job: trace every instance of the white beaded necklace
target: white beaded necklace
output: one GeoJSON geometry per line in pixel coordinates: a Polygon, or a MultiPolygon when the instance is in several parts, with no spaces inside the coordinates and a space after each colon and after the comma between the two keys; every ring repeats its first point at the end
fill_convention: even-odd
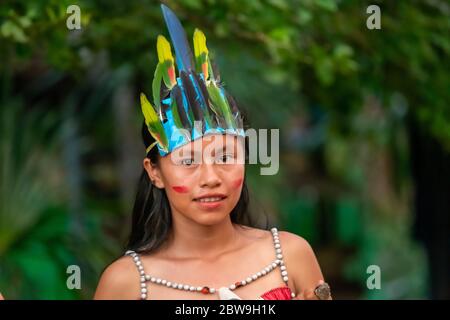
{"type": "MultiPolygon", "coordinates": [[[[204,294],[213,294],[217,292],[218,289],[207,286],[190,286],[190,285],[173,282],[146,274],[139,256],[135,251],[130,250],[125,253],[125,255],[130,255],[133,259],[138,269],[140,276],[141,299],[146,301],[147,295],[147,282],[149,281],[153,283],[171,288],[193,292],[200,292],[204,294]]],[[[232,291],[240,287],[247,285],[261,277],[265,276],[278,266],[280,266],[282,279],[288,287],[288,276],[286,268],[284,264],[277,228],[271,228],[276,255],[276,259],[274,261],[258,272],[250,276],[243,280],[233,283],[227,287],[232,291]]],[[[292,297],[295,297],[295,293],[291,292],[292,297]]]]}

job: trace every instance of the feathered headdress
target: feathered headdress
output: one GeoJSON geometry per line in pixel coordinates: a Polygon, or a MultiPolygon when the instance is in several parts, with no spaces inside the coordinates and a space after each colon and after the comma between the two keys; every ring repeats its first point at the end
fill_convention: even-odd
{"type": "Polygon", "coordinates": [[[173,12],[166,5],[161,5],[164,18],[173,44],[179,76],[176,78],[175,65],[170,44],[164,36],[158,35],[157,42],[158,64],[156,68],[152,85],[154,108],[142,92],[140,97],[142,110],[148,130],[156,141],[146,149],[147,154],[156,144],[161,156],[165,156],[176,148],[207,134],[232,134],[245,137],[242,117],[233,99],[219,84],[219,77],[214,75],[206,45],[206,38],[202,31],[196,29],[193,36],[194,52],[194,59],[188,43],[185,32],[180,22],[173,12]]]}

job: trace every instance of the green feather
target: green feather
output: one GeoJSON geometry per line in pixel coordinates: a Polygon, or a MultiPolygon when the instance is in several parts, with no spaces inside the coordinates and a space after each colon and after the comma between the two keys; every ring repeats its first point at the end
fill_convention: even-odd
{"type": "Polygon", "coordinates": [[[219,112],[219,116],[223,118],[224,118],[225,121],[228,128],[235,128],[235,123],[228,103],[221,94],[220,89],[216,86],[214,84],[210,83],[207,87],[208,93],[213,104],[219,112]]]}
{"type": "Polygon", "coordinates": [[[171,108],[174,121],[175,124],[177,128],[184,128],[181,121],[176,102],[174,98],[172,98],[171,108]]]}
{"type": "Polygon", "coordinates": [[[160,91],[162,78],[163,78],[163,71],[162,64],[158,63],[157,67],[156,67],[152,84],[153,101],[155,104],[157,108],[158,113],[160,113],[161,103],[160,91]]]}
{"type": "Polygon", "coordinates": [[[141,106],[142,112],[144,116],[145,122],[148,128],[150,133],[162,148],[166,151],[168,150],[168,142],[167,137],[165,133],[164,128],[161,122],[153,107],[143,93],[141,93],[140,98],[141,102],[141,106]]]}
{"type": "Polygon", "coordinates": [[[171,61],[167,60],[162,64],[163,74],[162,72],[164,82],[166,86],[166,87],[171,88],[173,87],[173,84],[171,83],[168,71],[171,66],[172,68],[172,64],[173,65],[171,61]]]}
{"type": "Polygon", "coordinates": [[[161,101],[160,91],[161,89],[161,82],[162,80],[168,89],[169,87],[169,89],[173,87],[170,81],[170,79],[168,73],[168,69],[171,65],[171,61],[166,61],[162,63],[158,63],[157,67],[156,67],[152,84],[153,98],[153,100],[156,106],[159,113],[160,113],[161,101]]]}

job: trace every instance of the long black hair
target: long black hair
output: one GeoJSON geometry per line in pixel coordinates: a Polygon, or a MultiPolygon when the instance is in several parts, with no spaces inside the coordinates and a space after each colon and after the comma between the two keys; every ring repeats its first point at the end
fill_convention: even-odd
{"type": "MultiPolygon", "coordinates": [[[[133,208],[131,231],[126,249],[138,252],[149,253],[159,248],[167,239],[171,230],[172,222],[171,210],[165,190],[155,187],[152,183],[145,169],[143,169],[139,179],[135,201],[133,208]]],[[[233,209],[230,215],[231,220],[233,224],[252,227],[256,227],[256,222],[250,211],[249,206],[250,198],[245,176],[244,177],[241,195],[236,205],[233,209]]],[[[141,133],[145,148],[151,145],[155,140],[150,134],[145,124],[143,124],[141,133]]],[[[157,147],[155,145],[146,156],[152,163],[157,165],[160,157],[157,147]]],[[[245,150],[246,162],[248,159],[248,141],[246,137],[245,142],[245,150]]],[[[268,228],[267,220],[264,229],[268,228]]]]}

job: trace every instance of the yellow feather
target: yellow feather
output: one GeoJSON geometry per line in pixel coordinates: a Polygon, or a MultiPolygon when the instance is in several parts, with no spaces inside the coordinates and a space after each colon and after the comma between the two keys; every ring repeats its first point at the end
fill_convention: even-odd
{"type": "Polygon", "coordinates": [[[195,57],[199,57],[202,53],[204,53],[208,54],[208,50],[206,44],[206,38],[204,34],[201,30],[197,29],[195,29],[194,34],[194,51],[195,57]]]}
{"type": "Polygon", "coordinates": [[[196,62],[198,72],[202,72],[206,81],[209,79],[209,65],[208,50],[206,44],[206,38],[203,32],[199,29],[195,29],[194,34],[193,40],[194,44],[194,51],[196,62]]]}
{"type": "Polygon", "coordinates": [[[140,97],[142,113],[143,113],[145,120],[145,121],[147,125],[152,124],[158,121],[158,117],[153,107],[148,100],[145,95],[146,94],[141,93],[140,97]]]}
{"type": "Polygon", "coordinates": [[[158,59],[161,64],[167,60],[171,61],[173,64],[174,60],[173,55],[172,56],[171,48],[170,44],[164,36],[160,35],[159,35],[157,39],[157,47],[158,59]]]}

